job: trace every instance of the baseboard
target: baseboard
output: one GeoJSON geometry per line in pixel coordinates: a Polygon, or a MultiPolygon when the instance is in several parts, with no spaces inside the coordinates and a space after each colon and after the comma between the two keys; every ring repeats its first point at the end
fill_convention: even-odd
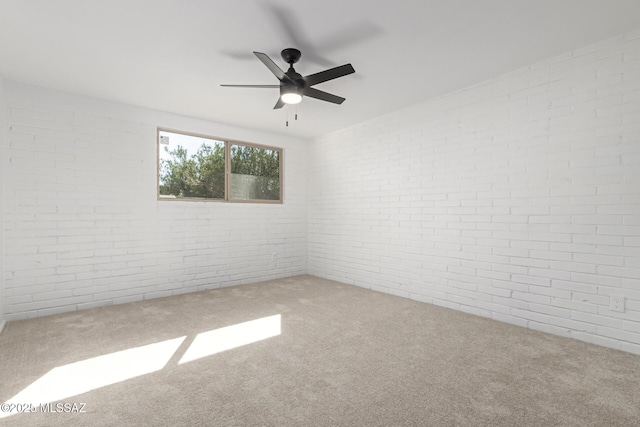
{"type": "Polygon", "coordinates": [[[0,322],[0,332],[1,334],[6,324],[6,321],[4,320],[0,322]]]}

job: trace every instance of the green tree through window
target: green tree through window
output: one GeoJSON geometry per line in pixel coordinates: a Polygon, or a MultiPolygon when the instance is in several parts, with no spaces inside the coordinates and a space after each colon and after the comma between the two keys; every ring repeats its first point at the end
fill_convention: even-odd
{"type": "Polygon", "coordinates": [[[203,144],[194,155],[190,156],[185,148],[179,145],[173,150],[169,150],[169,146],[164,148],[172,158],[168,159],[160,159],[160,195],[172,195],[179,198],[209,198],[224,199],[225,193],[224,171],[225,167],[224,145],[217,145],[211,146],[203,144]]]}
{"type": "Polygon", "coordinates": [[[236,199],[254,199],[277,200],[280,198],[279,161],[279,152],[276,150],[270,150],[254,147],[238,145],[232,145],[231,152],[231,198],[236,199]]]}
{"type": "Polygon", "coordinates": [[[248,201],[281,201],[281,149],[234,143],[205,138],[167,132],[159,130],[159,194],[161,198],[175,198],[208,199],[248,201]],[[229,166],[225,154],[229,150],[229,166]],[[169,144],[169,140],[178,142],[169,144]],[[231,173],[226,176],[227,169],[231,173]],[[228,184],[224,178],[230,179],[228,184]]]}

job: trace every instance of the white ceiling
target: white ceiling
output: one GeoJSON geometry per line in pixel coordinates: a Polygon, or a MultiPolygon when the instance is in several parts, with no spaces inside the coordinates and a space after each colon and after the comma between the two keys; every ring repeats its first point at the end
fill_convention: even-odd
{"type": "Polygon", "coordinates": [[[314,0],[119,0],[99,1],[77,0],[0,0],[0,74],[5,79],[236,125],[312,138],[456,90],[535,62],[640,27],[640,0],[314,0]],[[351,62],[357,73],[315,87],[348,98],[341,106],[307,98],[298,106],[299,121],[292,122],[295,106],[273,111],[278,89],[221,88],[220,83],[247,84],[277,84],[277,80],[251,52],[263,51],[286,70],[278,52],[285,47],[298,47],[303,55],[295,70],[304,75],[351,62]],[[284,127],[288,115],[291,127],[284,127]]]}

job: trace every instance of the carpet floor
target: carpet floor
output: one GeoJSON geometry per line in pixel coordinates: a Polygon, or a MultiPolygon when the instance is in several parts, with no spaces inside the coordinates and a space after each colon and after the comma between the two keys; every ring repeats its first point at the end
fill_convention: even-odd
{"type": "Polygon", "coordinates": [[[0,402],[4,402],[0,425],[32,426],[65,425],[275,426],[637,426],[640,422],[640,356],[542,333],[443,308],[310,276],[295,277],[8,323],[0,338],[0,402]]]}

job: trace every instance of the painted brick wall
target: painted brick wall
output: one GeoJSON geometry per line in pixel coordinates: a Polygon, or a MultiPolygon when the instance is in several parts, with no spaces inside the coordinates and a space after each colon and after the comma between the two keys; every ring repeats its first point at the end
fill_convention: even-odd
{"type": "Polygon", "coordinates": [[[308,143],[297,139],[243,129],[101,101],[67,95],[6,81],[5,89],[8,132],[5,142],[5,235],[6,299],[7,319],[11,320],[257,281],[306,273],[307,223],[306,178],[308,143]],[[156,126],[275,146],[284,147],[285,205],[156,201],[156,126]]]}
{"type": "Polygon", "coordinates": [[[314,140],[312,145],[309,196],[309,273],[531,328],[640,354],[640,30],[530,66],[472,87],[314,140]],[[610,294],[626,296],[626,312],[619,313],[610,310],[610,294]]]}
{"type": "Polygon", "coordinates": [[[0,77],[0,331],[1,333],[6,322],[5,318],[4,295],[4,227],[2,226],[3,222],[4,202],[4,153],[5,123],[4,114],[1,113],[5,111],[4,102],[4,81],[1,75],[0,77]]]}

